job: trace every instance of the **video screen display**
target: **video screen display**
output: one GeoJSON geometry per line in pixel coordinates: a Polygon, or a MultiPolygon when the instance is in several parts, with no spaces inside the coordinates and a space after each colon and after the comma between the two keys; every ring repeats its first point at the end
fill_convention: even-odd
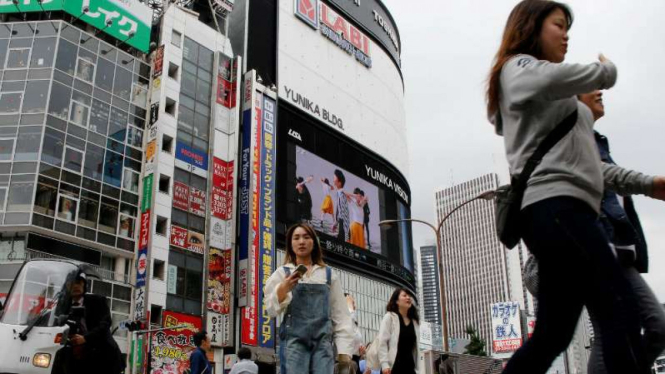
{"type": "Polygon", "coordinates": [[[415,288],[413,249],[411,224],[407,222],[379,227],[379,222],[386,220],[402,220],[410,218],[410,192],[408,184],[402,175],[388,162],[359,144],[297,112],[286,105],[280,104],[278,117],[277,160],[279,174],[284,177],[278,179],[276,204],[278,233],[283,241],[287,228],[294,223],[303,222],[310,224],[317,232],[327,261],[332,261],[338,266],[346,267],[380,276],[396,279],[409,288],[415,288]]]}
{"type": "Polygon", "coordinates": [[[361,248],[380,254],[382,250],[378,215],[379,211],[379,189],[357,176],[331,163],[300,147],[296,146],[296,178],[293,182],[297,198],[297,216],[300,221],[308,223],[318,231],[361,248]]]}

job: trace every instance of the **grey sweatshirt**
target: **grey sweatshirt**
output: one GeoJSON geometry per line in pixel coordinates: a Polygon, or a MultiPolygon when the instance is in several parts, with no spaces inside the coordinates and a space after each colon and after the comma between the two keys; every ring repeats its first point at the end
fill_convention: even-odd
{"type": "Polygon", "coordinates": [[[577,109],[578,117],[575,127],[547,153],[530,178],[523,200],[522,207],[553,197],[568,196],[582,200],[599,213],[603,191],[603,169],[593,134],[593,117],[589,108],[577,100],[576,95],[611,87],[616,83],[617,69],[611,62],[587,64],[567,64],[544,61],[528,55],[516,55],[503,66],[500,78],[500,115],[493,120],[498,134],[503,135],[511,175],[518,175],[538,145],[560,121],[577,109]]]}

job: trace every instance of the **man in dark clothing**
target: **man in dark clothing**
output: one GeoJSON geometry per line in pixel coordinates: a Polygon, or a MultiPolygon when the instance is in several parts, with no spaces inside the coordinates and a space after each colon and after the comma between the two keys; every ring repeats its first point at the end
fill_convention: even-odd
{"type": "MultiPolygon", "coordinates": [[[[620,196],[609,188],[605,188],[601,206],[600,221],[629,282],[640,309],[639,314],[644,334],[647,356],[647,366],[651,366],[656,359],[665,348],[665,314],[658,300],[640,274],[648,272],[648,257],[646,241],[632,198],[628,196],[620,196]]],[[[602,341],[602,333],[592,314],[595,337],[589,361],[588,371],[592,374],[603,374],[607,372],[600,345],[602,341]]],[[[588,106],[592,113],[595,121],[604,116],[604,107],[601,91],[595,91],[587,94],[579,95],[579,100],[588,106]]],[[[605,136],[595,131],[594,135],[602,161],[607,164],[616,165],[610,154],[609,142],[605,136]]],[[[651,196],[663,200],[663,195],[657,191],[662,190],[663,177],[653,177],[653,187],[654,191],[651,196]]]]}
{"type": "Polygon", "coordinates": [[[209,362],[207,358],[206,352],[210,347],[210,342],[205,331],[201,331],[194,334],[193,338],[195,346],[197,347],[195,351],[193,351],[190,357],[190,374],[212,374],[212,369],[209,362]]]}
{"type": "Polygon", "coordinates": [[[72,346],[73,361],[70,362],[74,373],[87,373],[116,374],[122,372],[125,366],[120,350],[110,331],[112,323],[111,315],[104,296],[86,293],[86,277],[85,273],[80,273],[73,282],[68,285],[71,296],[72,311],[83,309],[82,317],[78,323],[78,332],[69,338],[72,346]]]}

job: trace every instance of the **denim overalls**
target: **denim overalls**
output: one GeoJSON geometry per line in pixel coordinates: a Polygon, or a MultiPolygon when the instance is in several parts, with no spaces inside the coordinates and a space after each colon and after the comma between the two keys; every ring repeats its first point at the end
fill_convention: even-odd
{"type": "MultiPolygon", "coordinates": [[[[292,299],[286,311],[279,329],[281,374],[333,374],[334,364],[332,340],[332,321],[330,317],[330,302],[331,268],[326,267],[326,284],[306,284],[298,283],[292,291],[292,299]]],[[[287,277],[291,274],[289,267],[283,267],[287,277]]]]}

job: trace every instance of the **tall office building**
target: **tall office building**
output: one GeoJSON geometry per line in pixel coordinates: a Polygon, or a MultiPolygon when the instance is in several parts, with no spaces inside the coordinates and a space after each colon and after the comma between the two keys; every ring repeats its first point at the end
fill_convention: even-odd
{"type": "MultiPolygon", "coordinates": [[[[419,271],[421,306],[421,311],[422,319],[431,324],[432,332],[432,341],[437,343],[442,346],[442,327],[441,304],[439,280],[438,264],[436,252],[437,246],[420,246],[419,271]]],[[[437,344],[432,345],[437,346],[437,344]]]]}
{"type": "MultiPolygon", "coordinates": [[[[493,202],[479,199],[462,207],[447,219],[442,228],[442,256],[444,275],[444,288],[446,297],[448,332],[451,339],[467,338],[466,327],[470,325],[476,328],[487,343],[487,352],[491,355],[492,345],[492,326],[490,312],[490,305],[498,302],[513,301],[519,302],[522,310],[529,314],[533,314],[533,300],[523,286],[522,273],[526,257],[522,246],[510,251],[505,248],[498,239],[495,232],[495,214],[493,202]]],[[[487,174],[466,182],[439,191],[435,193],[437,217],[440,220],[457,207],[473,199],[483,192],[494,190],[500,185],[497,174],[487,174]]]]}

